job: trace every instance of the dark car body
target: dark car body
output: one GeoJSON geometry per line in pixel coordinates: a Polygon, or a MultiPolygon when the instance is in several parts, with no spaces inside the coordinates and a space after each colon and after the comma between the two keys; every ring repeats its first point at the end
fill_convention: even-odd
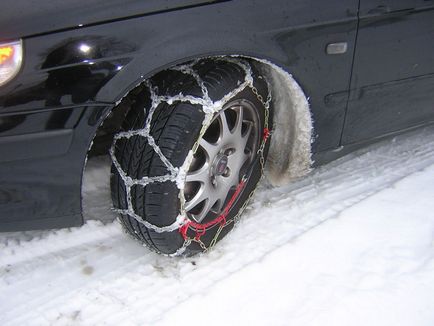
{"type": "Polygon", "coordinates": [[[315,141],[312,148],[315,159],[321,163],[333,158],[340,147],[352,148],[375,139],[434,121],[434,0],[276,0],[270,1],[256,0],[209,1],[201,0],[125,0],[76,0],[58,1],[4,0],[0,14],[0,42],[23,39],[24,59],[20,73],[10,82],[0,88],[0,231],[76,226],[82,224],[81,191],[82,175],[91,142],[100,123],[120,99],[144,79],[165,68],[198,57],[235,54],[268,60],[290,72],[308,96],[314,124],[315,141]],[[347,42],[347,52],[340,54],[329,54],[326,50],[328,43],[347,42]],[[80,43],[93,49],[86,54],[78,50],[80,43]]]}

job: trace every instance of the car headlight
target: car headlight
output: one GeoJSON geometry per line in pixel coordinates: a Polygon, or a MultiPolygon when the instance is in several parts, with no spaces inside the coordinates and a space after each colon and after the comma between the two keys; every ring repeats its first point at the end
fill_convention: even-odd
{"type": "Polygon", "coordinates": [[[0,43],[0,87],[15,77],[19,71],[21,66],[22,60],[22,44],[21,40],[12,42],[4,43],[0,43]]]}

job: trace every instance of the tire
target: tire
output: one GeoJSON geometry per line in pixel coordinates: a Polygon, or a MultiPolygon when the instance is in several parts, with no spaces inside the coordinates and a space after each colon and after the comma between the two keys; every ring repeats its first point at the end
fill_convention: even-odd
{"type": "MultiPolygon", "coordinates": [[[[156,107],[149,124],[149,132],[163,155],[175,167],[182,167],[187,156],[196,144],[197,149],[184,179],[182,193],[185,197],[185,205],[181,206],[179,183],[169,180],[131,186],[131,207],[137,218],[125,211],[129,208],[126,182],[119,172],[119,168],[129,177],[136,180],[168,175],[172,172],[145,137],[138,135],[116,139],[112,148],[112,158],[118,162],[118,167],[112,163],[111,192],[114,207],[120,210],[120,222],[128,233],[158,253],[191,255],[203,251],[212,246],[232,229],[234,220],[247,202],[262,174],[261,158],[266,158],[269,143],[262,133],[271,122],[272,115],[266,116],[264,103],[254,93],[251,87],[246,87],[228,99],[222,109],[214,114],[212,122],[201,137],[201,130],[205,115],[203,105],[177,101],[163,101],[156,107]],[[175,224],[183,206],[189,223],[167,232],[161,232],[160,228],[175,224]],[[194,180],[200,173],[202,181],[194,180]],[[205,148],[209,144],[213,144],[208,152],[205,148]],[[205,198],[201,203],[198,193],[205,198]]],[[[203,89],[205,85],[210,100],[215,102],[241,85],[246,80],[246,72],[241,65],[234,61],[205,59],[188,66],[188,70],[180,68],[163,71],[150,79],[149,83],[160,96],[190,95],[197,98],[204,97],[203,89]],[[202,79],[203,85],[197,81],[202,79]]],[[[122,126],[122,132],[142,130],[145,126],[152,104],[152,96],[148,87],[141,86],[130,94],[125,100],[130,108],[122,126]]],[[[251,67],[254,87],[265,100],[268,95],[267,83],[251,62],[242,61],[251,67]]]]}

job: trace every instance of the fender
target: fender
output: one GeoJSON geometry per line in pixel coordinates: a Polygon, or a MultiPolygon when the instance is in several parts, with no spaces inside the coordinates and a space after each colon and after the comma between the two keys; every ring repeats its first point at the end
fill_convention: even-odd
{"type": "Polygon", "coordinates": [[[318,152],[333,149],[339,147],[347,101],[325,102],[326,97],[330,94],[348,91],[357,25],[357,1],[351,0],[336,2],[336,6],[317,1],[314,5],[301,1],[288,2],[283,0],[271,3],[243,1],[233,1],[211,4],[198,8],[192,8],[115,22],[112,37],[132,46],[134,50],[125,55],[131,60],[121,68],[96,94],[95,101],[110,103],[116,103],[140,82],[158,71],[195,58],[223,55],[237,55],[251,57],[271,62],[294,76],[300,86],[309,98],[315,130],[313,151],[318,152]],[[348,51],[343,55],[330,56],[326,54],[325,48],[328,42],[345,39],[348,44],[348,51]],[[306,10],[307,6],[313,10],[306,10]]]}
{"type": "Polygon", "coordinates": [[[164,32],[160,36],[165,38],[163,43],[159,37],[146,42],[137,56],[119,71],[99,92],[96,97],[96,101],[116,103],[137,85],[157,72],[187,61],[200,58],[222,56],[233,56],[233,55],[256,58],[273,62],[281,66],[285,66],[286,54],[277,44],[270,44],[265,40],[252,40],[248,33],[236,32],[228,34],[227,31],[199,31],[174,30],[170,36],[163,36],[164,32]]]}

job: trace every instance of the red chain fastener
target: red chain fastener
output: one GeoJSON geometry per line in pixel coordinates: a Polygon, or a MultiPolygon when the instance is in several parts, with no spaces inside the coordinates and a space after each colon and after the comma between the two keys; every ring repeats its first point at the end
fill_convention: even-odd
{"type": "Polygon", "coordinates": [[[193,222],[189,220],[179,228],[179,232],[180,232],[184,240],[187,240],[188,236],[187,238],[187,232],[191,223],[193,222]]]}
{"type": "Polygon", "coordinates": [[[263,131],[263,140],[265,141],[269,138],[270,134],[270,130],[268,128],[264,128],[263,131]]]}
{"type": "Polygon", "coordinates": [[[183,225],[178,229],[184,239],[187,240],[188,238],[187,232],[190,227],[195,231],[194,239],[199,241],[201,237],[206,233],[206,229],[218,224],[222,226],[226,225],[226,218],[228,214],[236,199],[241,192],[246,182],[243,178],[239,184],[238,184],[236,189],[222,213],[222,214],[217,217],[213,220],[207,223],[202,224],[194,222],[189,220],[183,225]]]}
{"type": "Polygon", "coordinates": [[[204,235],[206,233],[206,229],[202,224],[200,227],[196,227],[196,230],[194,238],[195,240],[199,241],[202,235],[204,235]]]}

